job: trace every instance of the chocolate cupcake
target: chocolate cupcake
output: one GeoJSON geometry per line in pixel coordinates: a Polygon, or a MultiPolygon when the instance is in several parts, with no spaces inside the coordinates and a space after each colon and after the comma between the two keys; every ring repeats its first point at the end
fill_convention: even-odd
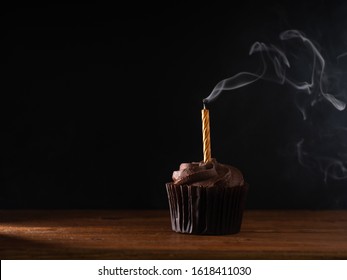
{"type": "Polygon", "coordinates": [[[181,233],[208,235],[218,235],[238,233],[240,231],[248,187],[244,180],[242,173],[235,167],[228,165],[219,163],[213,158],[207,162],[182,163],[178,171],[174,171],[172,177],[173,181],[166,184],[171,220],[172,230],[181,233]]]}

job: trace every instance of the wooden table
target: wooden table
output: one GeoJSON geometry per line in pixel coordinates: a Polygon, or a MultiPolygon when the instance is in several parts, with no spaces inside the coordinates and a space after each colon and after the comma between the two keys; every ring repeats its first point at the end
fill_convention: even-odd
{"type": "Polygon", "coordinates": [[[53,211],[31,210],[1,210],[0,215],[0,255],[1,259],[143,259],[347,259],[347,211],[260,211],[250,210],[245,212],[241,232],[233,235],[215,236],[201,236],[175,233],[171,229],[168,211],[164,210],[125,211],[115,210],[57,210],[53,211]]]}

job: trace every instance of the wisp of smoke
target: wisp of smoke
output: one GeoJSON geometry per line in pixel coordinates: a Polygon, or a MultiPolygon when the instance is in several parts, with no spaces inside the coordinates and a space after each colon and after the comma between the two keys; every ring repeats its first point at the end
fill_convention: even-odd
{"type": "Polygon", "coordinates": [[[264,43],[256,42],[251,46],[249,54],[259,53],[261,55],[262,67],[261,73],[241,72],[229,78],[220,81],[214,88],[209,96],[204,99],[204,103],[209,103],[216,99],[223,91],[232,90],[242,87],[255,82],[260,79],[268,80],[282,84],[287,83],[299,91],[304,91],[310,94],[314,93],[313,89],[316,85],[318,83],[319,90],[316,92],[317,96],[312,103],[313,106],[319,98],[322,97],[333,105],[337,110],[344,110],[346,106],[346,103],[338,99],[333,95],[325,92],[323,83],[325,74],[325,60],[314,44],[301,32],[297,30],[288,30],[280,33],[280,39],[284,41],[285,40],[298,39],[302,41],[307,48],[309,48],[312,53],[312,66],[311,80],[309,81],[297,82],[289,78],[286,74],[286,68],[290,68],[291,66],[287,57],[286,53],[279,48],[273,45],[267,45],[264,43]],[[267,71],[270,66],[274,68],[275,75],[269,75],[268,71],[267,71]],[[268,59],[271,64],[266,63],[268,59]]]}
{"type": "MultiPolygon", "coordinates": [[[[300,46],[304,48],[304,53],[309,53],[310,63],[309,78],[303,81],[297,81],[288,74],[289,70],[294,73],[297,69],[293,69],[294,65],[289,58],[291,54],[272,44],[266,44],[262,42],[256,42],[250,47],[249,55],[259,54],[261,60],[260,70],[256,72],[241,72],[231,77],[225,79],[216,84],[209,96],[202,101],[206,104],[215,101],[223,92],[237,89],[253,83],[261,79],[277,83],[281,85],[287,84],[292,87],[298,92],[302,92],[310,95],[310,99],[309,106],[314,106],[320,101],[325,100],[339,111],[343,111],[346,107],[346,103],[338,98],[336,94],[329,93],[325,90],[329,88],[329,80],[326,69],[326,62],[318,48],[310,39],[301,32],[297,30],[286,30],[280,34],[279,38],[285,44],[293,41],[300,46]]],[[[323,172],[325,183],[328,177],[335,179],[347,179],[347,168],[345,164],[347,157],[347,153],[334,153],[333,155],[325,153],[319,154],[319,150],[327,150],[325,149],[316,149],[316,146],[321,146],[326,145],[326,141],[320,141],[318,145],[316,143],[314,149],[309,148],[307,141],[303,138],[296,144],[298,160],[301,165],[312,168],[316,168],[323,172]],[[310,150],[314,150],[314,152],[307,152],[310,150]]],[[[307,120],[307,114],[305,108],[299,108],[304,120],[307,120]]],[[[347,130],[343,128],[332,132],[335,133],[347,130]]],[[[337,56],[338,60],[344,57],[346,53],[337,56]]],[[[329,134],[333,128],[328,128],[329,134]]],[[[347,149],[347,145],[342,145],[342,147],[347,149]]]]}

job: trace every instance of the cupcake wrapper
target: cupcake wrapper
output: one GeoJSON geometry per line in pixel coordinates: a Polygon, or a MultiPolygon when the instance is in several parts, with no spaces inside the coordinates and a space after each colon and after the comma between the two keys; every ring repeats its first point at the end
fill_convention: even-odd
{"type": "Polygon", "coordinates": [[[178,232],[183,233],[209,235],[217,235],[237,233],[240,231],[245,203],[248,187],[247,185],[235,187],[205,187],[182,185],[175,185],[167,182],[166,187],[168,197],[171,220],[172,230],[178,232]]]}

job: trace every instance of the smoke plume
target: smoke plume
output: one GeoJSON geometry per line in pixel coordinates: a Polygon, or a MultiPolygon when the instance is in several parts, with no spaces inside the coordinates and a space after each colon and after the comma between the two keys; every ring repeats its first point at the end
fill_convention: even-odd
{"type": "MultiPolygon", "coordinates": [[[[309,120],[308,107],[312,113],[312,108],[322,101],[338,111],[342,111],[347,107],[344,98],[345,92],[340,89],[343,80],[341,75],[342,71],[328,72],[326,63],[319,46],[298,30],[286,30],[279,35],[281,46],[260,42],[256,42],[250,47],[249,56],[259,55],[260,65],[259,70],[252,72],[244,71],[223,80],[216,84],[209,96],[202,101],[206,104],[215,101],[222,93],[243,87],[262,79],[282,85],[286,84],[293,88],[297,94],[305,94],[309,97],[305,103],[296,104],[302,115],[304,122],[309,120]]],[[[337,125],[335,120],[327,120],[324,124],[320,123],[310,129],[314,132],[303,136],[296,145],[298,161],[303,166],[316,169],[323,172],[325,183],[329,177],[333,179],[347,179],[347,147],[342,139],[347,139],[347,130],[342,123],[337,125]]],[[[338,68],[340,61],[347,57],[347,52],[336,57],[336,67],[338,68]]],[[[308,123],[312,125],[312,120],[308,123]]]]}

